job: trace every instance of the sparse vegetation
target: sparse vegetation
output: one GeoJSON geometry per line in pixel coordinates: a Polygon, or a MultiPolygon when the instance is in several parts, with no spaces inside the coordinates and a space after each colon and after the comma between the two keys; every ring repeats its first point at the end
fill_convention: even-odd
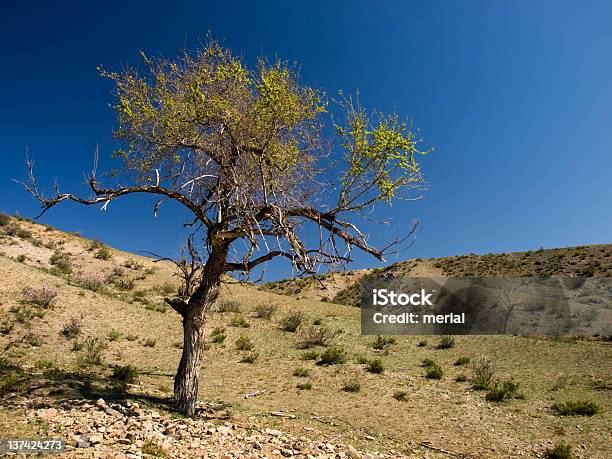
{"type": "Polygon", "coordinates": [[[485,397],[487,401],[502,402],[518,396],[518,390],[519,384],[510,380],[506,380],[502,381],[496,381],[492,383],[492,386],[487,393],[485,397]]]}
{"type": "Polygon", "coordinates": [[[0,212],[0,227],[2,227],[6,226],[10,223],[11,219],[10,216],[2,212],[0,212]]]}
{"type": "Polygon", "coordinates": [[[293,370],[293,376],[300,377],[308,377],[310,373],[310,369],[302,367],[299,367],[293,370]]]}
{"type": "Polygon", "coordinates": [[[271,303],[266,303],[264,304],[260,304],[255,307],[254,312],[254,317],[263,319],[267,320],[271,320],[275,314],[278,308],[275,304],[271,303]]]}
{"type": "Polygon", "coordinates": [[[547,449],[544,453],[544,459],[572,459],[574,456],[572,452],[572,447],[567,444],[561,443],[556,445],[552,448],[547,449]]]}
{"type": "Polygon", "coordinates": [[[112,253],[107,247],[103,246],[97,250],[94,256],[97,259],[104,260],[108,260],[112,258],[112,253]]]}
{"type": "Polygon", "coordinates": [[[450,336],[443,336],[440,341],[436,347],[438,349],[449,349],[454,347],[455,345],[455,341],[454,337],[450,336]]]}
{"type": "Polygon", "coordinates": [[[443,378],[444,372],[442,368],[437,364],[432,365],[428,366],[425,369],[425,377],[428,379],[432,379],[439,380],[443,378]]]}
{"type": "Polygon", "coordinates": [[[237,350],[244,351],[249,351],[253,349],[254,349],[254,345],[249,337],[245,336],[246,335],[241,335],[235,342],[236,348],[237,350]]]}
{"type": "Polygon", "coordinates": [[[321,354],[317,363],[319,365],[331,365],[342,364],[346,362],[347,358],[346,352],[344,348],[338,347],[332,347],[327,349],[321,354]]]}
{"type": "Polygon", "coordinates": [[[379,334],[372,344],[372,347],[377,350],[383,350],[387,348],[389,346],[396,343],[396,338],[394,337],[388,336],[384,337],[380,335],[379,334]]]}
{"type": "Polygon", "coordinates": [[[312,383],[307,382],[305,383],[298,383],[295,387],[299,390],[311,390],[312,388],[312,383]]]}
{"type": "Polygon", "coordinates": [[[260,355],[256,352],[250,352],[250,353],[243,355],[243,356],[240,361],[242,363],[250,363],[252,364],[256,362],[259,356],[260,355]]]}
{"type": "Polygon", "coordinates": [[[578,401],[559,402],[552,405],[552,409],[558,416],[593,416],[600,412],[600,407],[593,401],[578,400],[578,401]]]}
{"type": "Polygon", "coordinates": [[[482,357],[473,367],[473,375],[472,382],[474,389],[479,390],[488,390],[491,386],[493,381],[493,377],[495,372],[492,363],[486,357],[482,357]]]}
{"type": "Polygon", "coordinates": [[[234,300],[224,299],[226,300],[220,300],[217,306],[217,312],[224,313],[237,313],[241,312],[241,307],[240,303],[234,300]]]}
{"type": "Polygon", "coordinates": [[[408,393],[405,391],[395,391],[393,396],[396,400],[404,402],[409,400],[408,393]]]}
{"type": "Polygon", "coordinates": [[[417,344],[418,347],[423,347],[427,346],[428,343],[427,340],[420,340],[417,344]]]}
{"type": "Polygon", "coordinates": [[[77,285],[95,292],[97,292],[101,290],[107,281],[106,277],[102,274],[96,273],[77,272],[74,276],[74,280],[77,285]]]}
{"type": "Polygon", "coordinates": [[[470,358],[466,356],[462,356],[457,359],[454,364],[456,366],[461,366],[469,364],[471,360],[470,358]]]}
{"type": "Polygon", "coordinates": [[[58,290],[48,286],[49,285],[44,285],[40,288],[27,287],[23,289],[23,293],[24,301],[35,305],[44,308],[48,308],[52,306],[59,294],[58,290]]]}
{"type": "Polygon", "coordinates": [[[67,254],[59,251],[55,251],[49,259],[49,263],[62,274],[70,274],[73,269],[72,262],[67,254]]]}
{"type": "Polygon", "coordinates": [[[376,358],[369,361],[366,366],[366,370],[371,373],[378,374],[380,374],[384,372],[384,365],[381,359],[376,358]]]}
{"type": "Polygon", "coordinates": [[[301,325],[305,319],[305,314],[300,311],[291,311],[284,316],[281,320],[279,324],[281,330],[288,332],[296,332],[301,325]]]}
{"type": "Polygon", "coordinates": [[[111,386],[113,390],[124,392],[125,391],[127,384],[132,384],[138,379],[139,375],[137,368],[131,365],[123,365],[114,367],[111,377],[111,386]]]}
{"type": "Polygon", "coordinates": [[[354,380],[350,380],[350,381],[345,382],[342,388],[343,391],[352,393],[356,393],[360,391],[361,389],[361,385],[358,381],[354,380]]]}
{"type": "Polygon", "coordinates": [[[231,326],[239,328],[249,328],[250,324],[242,317],[235,317],[231,320],[230,324],[231,326]]]}
{"type": "Polygon", "coordinates": [[[309,350],[305,352],[301,355],[302,360],[316,360],[319,358],[320,354],[321,353],[315,350],[309,350]]]}
{"type": "Polygon", "coordinates": [[[156,339],[151,338],[147,338],[143,343],[143,346],[152,348],[155,347],[156,343],[156,339]]]}
{"type": "Polygon", "coordinates": [[[60,331],[61,335],[68,339],[73,339],[79,336],[81,332],[82,323],[79,317],[72,317],[69,321],[65,323],[60,331]]]}
{"type": "Polygon", "coordinates": [[[82,354],[79,359],[79,364],[84,365],[101,365],[103,360],[103,352],[107,347],[106,343],[102,340],[96,337],[88,337],[84,342],[82,348],[82,354]]]}
{"type": "Polygon", "coordinates": [[[220,344],[224,342],[226,338],[225,329],[222,327],[216,327],[212,330],[211,335],[211,339],[213,343],[220,344]]]}
{"type": "Polygon", "coordinates": [[[114,329],[113,329],[109,331],[107,335],[107,339],[112,342],[120,340],[121,334],[118,330],[114,329]]]}
{"type": "Polygon", "coordinates": [[[298,342],[297,347],[300,349],[308,349],[317,346],[328,346],[337,334],[336,332],[331,330],[325,326],[321,325],[322,326],[312,326],[300,329],[298,333],[298,342]]]}

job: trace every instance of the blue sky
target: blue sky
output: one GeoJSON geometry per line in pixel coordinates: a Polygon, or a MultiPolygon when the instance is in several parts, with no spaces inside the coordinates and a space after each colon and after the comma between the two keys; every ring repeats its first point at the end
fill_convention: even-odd
{"type": "MultiPolygon", "coordinates": [[[[91,167],[92,153],[98,144],[103,160],[112,150],[111,133],[116,121],[110,108],[112,86],[96,74],[98,64],[115,71],[125,64],[138,64],[138,51],[171,56],[204,38],[208,32],[251,62],[263,54],[301,63],[303,81],[332,93],[358,90],[364,106],[398,113],[420,127],[426,147],[435,146],[436,152],[422,161],[431,190],[424,200],[379,209],[379,214],[393,217],[392,227],[366,227],[375,242],[383,242],[417,218],[423,223],[414,246],[398,259],[506,251],[612,242],[612,58],[612,2],[525,1],[231,2],[225,6],[220,2],[30,2],[22,1],[0,6],[0,87],[3,91],[0,112],[0,210],[35,216],[38,204],[11,180],[25,176],[24,158],[26,145],[49,189],[55,176],[65,191],[87,192],[82,175],[91,167]]],[[[112,204],[107,212],[70,204],[52,209],[41,221],[132,251],[146,250],[173,256],[182,242],[180,212],[170,207],[155,220],[145,198],[131,198],[112,204]]],[[[265,273],[269,279],[288,275],[287,264],[273,263],[265,273]]],[[[370,257],[358,256],[353,267],[379,266],[370,257]]]]}

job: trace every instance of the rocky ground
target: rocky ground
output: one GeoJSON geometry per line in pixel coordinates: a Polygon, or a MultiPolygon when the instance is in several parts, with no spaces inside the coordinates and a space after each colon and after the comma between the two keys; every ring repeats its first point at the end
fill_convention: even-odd
{"type": "MultiPolygon", "coordinates": [[[[95,403],[85,400],[75,400],[43,404],[43,408],[29,407],[28,422],[45,421],[49,427],[48,438],[67,440],[67,445],[62,457],[86,458],[140,458],[145,457],[200,458],[217,458],[221,459],[242,458],[252,459],[282,457],[303,458],[330,458],[365,459],[391,456],[376,452],[365,453],[349,445],[339,444],[324,440],[293,436],[274,429],[240,425],[229,421],[214,423],[203,415],[195,419],[175,418],[153,410],[141,409],[138,403],[128,401],[108,402],[99,398],[95,403]]],[[[200,413],[206,412],[206,406],[201,406],[200,413]]],[[[391,457],[402,457],[398,452],[391,457]]]]}

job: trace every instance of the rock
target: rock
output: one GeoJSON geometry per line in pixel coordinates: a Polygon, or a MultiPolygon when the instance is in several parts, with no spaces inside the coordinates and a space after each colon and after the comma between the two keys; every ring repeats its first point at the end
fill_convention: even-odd
{"type": "Polygon", "coordinates": [[[102,409],[106,408],[106,406],[107,406],[105,401],[102,397],[95,402],[96,406],[102,409]]]}
{"type": "Polygon", "coordinates": [[[91,435],[89,438],[89,442],[94,445],[100,443],[103,439],[103,437],[104,436],[95,434],[96,435],[91,435]]]}

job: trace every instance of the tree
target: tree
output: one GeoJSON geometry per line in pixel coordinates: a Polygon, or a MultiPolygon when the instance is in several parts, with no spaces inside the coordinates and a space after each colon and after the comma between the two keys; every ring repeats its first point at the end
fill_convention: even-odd
{"type": "Polygon", "coordinates": [[[185,281],[180,296],[166,300],[183,319],[184,346],[174,385],[175,407],[189,416],[194,415],[203,350],[205,317],[218,295],[223,274],[236,271],[247,273],[271,259],[284,256],[298,273],[316,273],[323,265],[348,263],[354,247],[381,260],[391,247],[406,239],[395,238],[386,248],[375,248],[350,218],[369,212],[376,202],[418,198],[426,187],[417,158],[422,153],[416,133],[396,115],[370,114],[350,98],[342,96],[336,103],[343,113],[343,121],[326,124],[329,103],[322,92],[300,83],[297,72],[285,62],[261,60],[251,69],[227,49],[212,41],[193,54],[185,52],[175,59],[143,57],[144,72],[129,68],[119,73],[99,70],[114,82],[118,126],[113,135],[121,147],[113,153],[123,166],[107,175],[113,186],[102,186],[96,177],[97,155],[88,182],[92,195],[86,198],[56,190],[49,198],[39,190],[33,173],[33,163],[28,159],[29,181],[23,185],[41,202],[43,213],[64,200],[88,205],[101,204],[104,210],[111,201],[126,195],[142,193],[155,195],[154,215],[165,201],[174,200],[186,208],[192,217],[185,225],[193,230],[188,239],[187,251],[177,263],[185,281]]]}

